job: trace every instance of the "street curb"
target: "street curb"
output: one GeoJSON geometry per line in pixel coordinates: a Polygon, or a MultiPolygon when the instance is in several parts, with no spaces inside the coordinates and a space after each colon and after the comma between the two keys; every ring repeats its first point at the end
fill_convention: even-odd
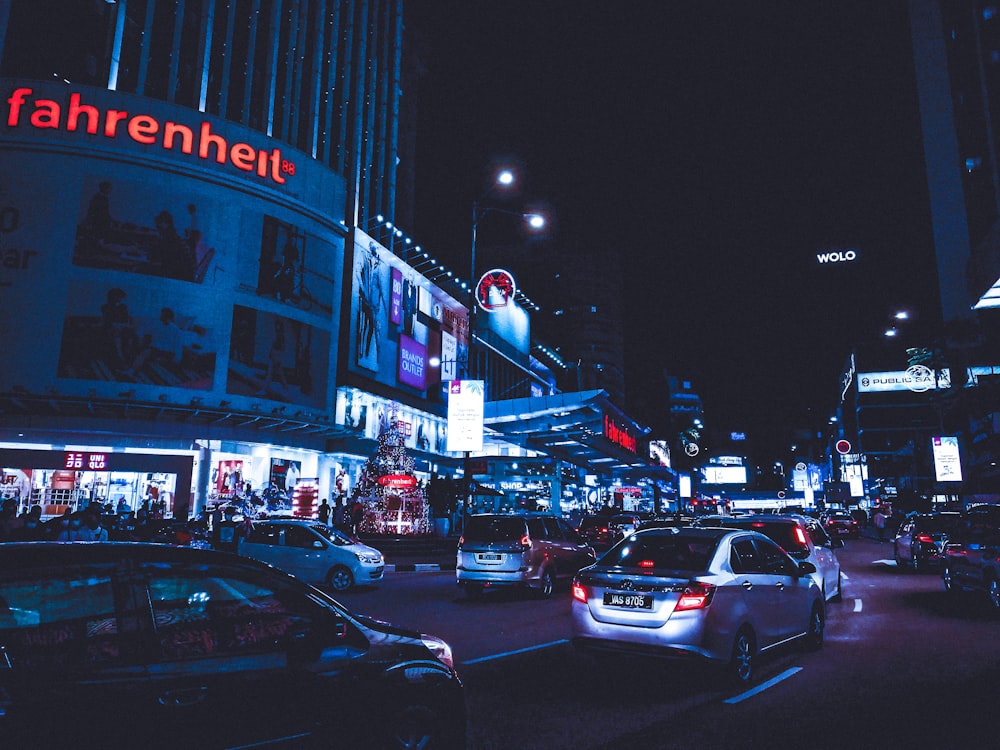
{"type": "Polygon", "coordinates": [[[454,565],[451,566],[433,563],[408,563],[404,564],[386,564],[385,569],[388,572],[436,572],[456,569],[454,565]]]}

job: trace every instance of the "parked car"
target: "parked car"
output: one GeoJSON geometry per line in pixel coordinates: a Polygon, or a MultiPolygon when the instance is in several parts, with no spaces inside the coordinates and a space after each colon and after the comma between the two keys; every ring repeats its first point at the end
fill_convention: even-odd
{"type": "Polygon", "coordinates": [[[465,699],[447,642],[352,613],[322,591],[276,569],[230,553],[158,544],[109,542],[100,544],[35,542],[0,544],[0,733],[4,747],[63,748],[87,743],[111,750],[141,747],[150,749],[320,746],[465,748],[465,699]]]}
{"type": "Polygon", "coordinates": [[[576,571],[596,560],[596,551],[564,520],[551,515],[534,513],[521,515],[483,514],[467,517],[465,528],[458,544],[456,573],[458,585],[470,596],[477,596],[485,590],[499,587],[514,586],[534,589],[544,597],[550,597],[558,579],[570,580],[576,571]]]}
{"type": "Polygon", "coordinates": [[[857,520],[851,515],[845,512],[833,512],[825,515],[822,519],[823,527],[827,534],[833,538],[840,537],[857,537],[860,533],[861,527],[857,520]]]}
{"type": "Polygon", "coordinates": [[[898,569],[908,568],[916,572],[927,565],[940,565],[944,559],[944,549],[950,537],[961,528],[962,516],[957,512],[940,512],[936,513],[918,513],[909,515],[900,525],[894,537],[894,556],[898,569]]]}
{"type": "Polygon", "coordinates": [[[316,521],[278,518],[264,521],[256,521],[238,548],[239,554],[269,564],[315,585],[326,585],[337,591],[347,590],[357,585],[371,585],[383,579],[385,563],[381,552],[357,541],[336,530],[316,521]]]}
{"type": "Polygon", "coordinates": [[[769,538],[752,530],[690,527],[653,529],[637,532],[605,553],[596,564],[581,570],[574,579],[572,591],[573,644],[579,651],[612,654],[630,654],[671,659],[697,658],[725,666],[736,683],[748,683],[755,679],[757,656],[792,639],[803,638],[813,649],[822,646],[825,621],[825,609],[822,593],[812,576],[816,569],[810,561],[797,562],[769,538]]]}
{"type": "Polygon", "coordinates": [[[583,517],[578,528],[578,532],[583,540],[590,544],[595,550],[609,547],[613,541],[609,524],[610,518],[606,516],[593,515],[583,517]]]}
{"type": "Polygon", "coordinates": [[[942,573],[944,587],[947,592],[971,591],[984,595],[994,610],[1000,611],[1000,529],[986,525],[975,525],[963,532],[960,540],[946,542],[942,573]]]}
{"type": "Polygon", "coordinates": [[[796,560],[811,562],[816,569],[813,575],[826,601],[839,600],[842,595],[842,580],[841,567],[834,550],[844,545],[841,539],[832,539],[824,530],[817,519],[796,515],[759,514],[745,517],[709,516],[698,520],[697,525],[702,527],[716,525],[725,527],[749,529],[760,532],[774,541],[796,560]]]}

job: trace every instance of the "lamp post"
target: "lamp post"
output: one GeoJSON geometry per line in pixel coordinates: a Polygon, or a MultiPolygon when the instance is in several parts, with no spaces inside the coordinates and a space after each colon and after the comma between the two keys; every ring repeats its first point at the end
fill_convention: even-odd
{"type": "MultiPolygon", "coordinates": [[[[479,220],[487,213],[499,213],[519,217],[527,222],[530,228],[537,230],[544,226],[546,220],[540,215],[513,211],[482,204],[499,188],[508,188],[515,183],[514,173],[507,168],[498,172],[494,184],[478,199],[473,201],[471,221],[470,263],[468,335],[466,372],[469,378],[477,378],[481,376],[478,360],[474,353],[474,346],[477,333],[478,300],[477,295],[478,280],[476,274],[477,233],[479,220]]],[[[471,473],[471,452],[467,450],[464,452],[463,471],[463,480],[466,486],[465,507],[463,514],[463,532],[466,515],[468,515],[474,493],[474,483],[471,473]]]]}

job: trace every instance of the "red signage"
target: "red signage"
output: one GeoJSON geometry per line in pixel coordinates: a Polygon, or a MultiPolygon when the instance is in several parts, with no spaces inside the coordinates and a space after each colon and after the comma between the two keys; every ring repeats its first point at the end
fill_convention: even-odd
{"type": "Polygon", "coordinates": [[[414,476],[398,474],[380,476],[377,480],[378,484],[385,487],[396,489],[412,488],[417,484],[417,480],[414,476]]]}
{"type": "Polygon", "coordinates": [[[837,440],[836,447],[837,452],[843,455],[850,453],[852,447],[850,442],[845,439],[837,440]]]}
{"type": "Polygon", "coordinates": [[[481,308],[489,312],[506,307],[513,302],[516,291],[516,287],[514,279],[510,272],[502,269],[493,269],[483,274],[476,287],[476,299],[481,308]]]}
{"type": "Polygon", "coordinates": [[[617,424],[613,418],[606,414],[604,416],[604,435],[610,440],[620,446],[634,453],[637,453],[637,441],[636,437],[627,426],[621,426],[617,424]]]}
{"type": "Polygon", "coordinates": [[[282,185],[286,182],[286,175],[295,175],[295,163],[283,159],[280,149],[260,149],[243,142],[229,143],[221,136],[212,132],[211,123],[204,121],[194,127],[171,121],[161,122],[153,116],[111,109],[102,112],[97,106],[83,103],[79,93],[71,93],[65,113],[59,101],[48,99],[34,99],[32,88],[16,88],[6,101],[8,107],[6,125],[12,128],[26,124],[37,129],[63,129],[68,132],[79,131],[112,139],[122,136],[144,145],[158,145],[166,150],[174,150],[206,160],[213,160],[220,164],[228,163],[241,171],[253,173],[282,185]]]}

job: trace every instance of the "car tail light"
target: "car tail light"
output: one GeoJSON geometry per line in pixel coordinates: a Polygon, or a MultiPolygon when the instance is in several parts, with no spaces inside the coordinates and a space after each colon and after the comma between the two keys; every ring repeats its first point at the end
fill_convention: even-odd
{"type": "Polygon", "coordinates": [[[462,549],[464,542],[464,535],[463,535],[459,538],[457,547],[460,551],[462,549]]]}
{"type": "Polygon", "coordinates": [[[530,549],[531,545],[530,544],[530,538],[528,534],[525,534],[521,537],[520,542],[522,549],[522,551],[526,551],[530,549]]]}
{"type": "Polygon", "coordinates": [[[572,596],[574,600],[586,603],[587,599],[587,592],[584,586],[576,582],[574,582],[572,586],[572,596]]]}
{"type": "Polygon", "coordinates": [[[675,611],[683,611],[704,608],[710,604],[715,590],[715,586],[709,584],[699,583],[694,583],[686,587],[681,595],[675,608],[675,611]]]}
{"type": "Polygon", "coordinates": [[[804,547],[807,546],[807,542],[806,538],[805,533],[802,528],[796,526],[794,532],[795,539],[798,544],[804,547]]]}
{"type": "Polygon", "coordinates": [[[917,534],[916,541],[924,543],[933,543],[932,537],[928,534],[917,534]]]}
{"type": "Polygon", "coordinates": [[[647,569],[655,567],[654,561],[650,560],[642,560],[638,562],[638,567],[643,568],[647,568],[647,569]]]}

